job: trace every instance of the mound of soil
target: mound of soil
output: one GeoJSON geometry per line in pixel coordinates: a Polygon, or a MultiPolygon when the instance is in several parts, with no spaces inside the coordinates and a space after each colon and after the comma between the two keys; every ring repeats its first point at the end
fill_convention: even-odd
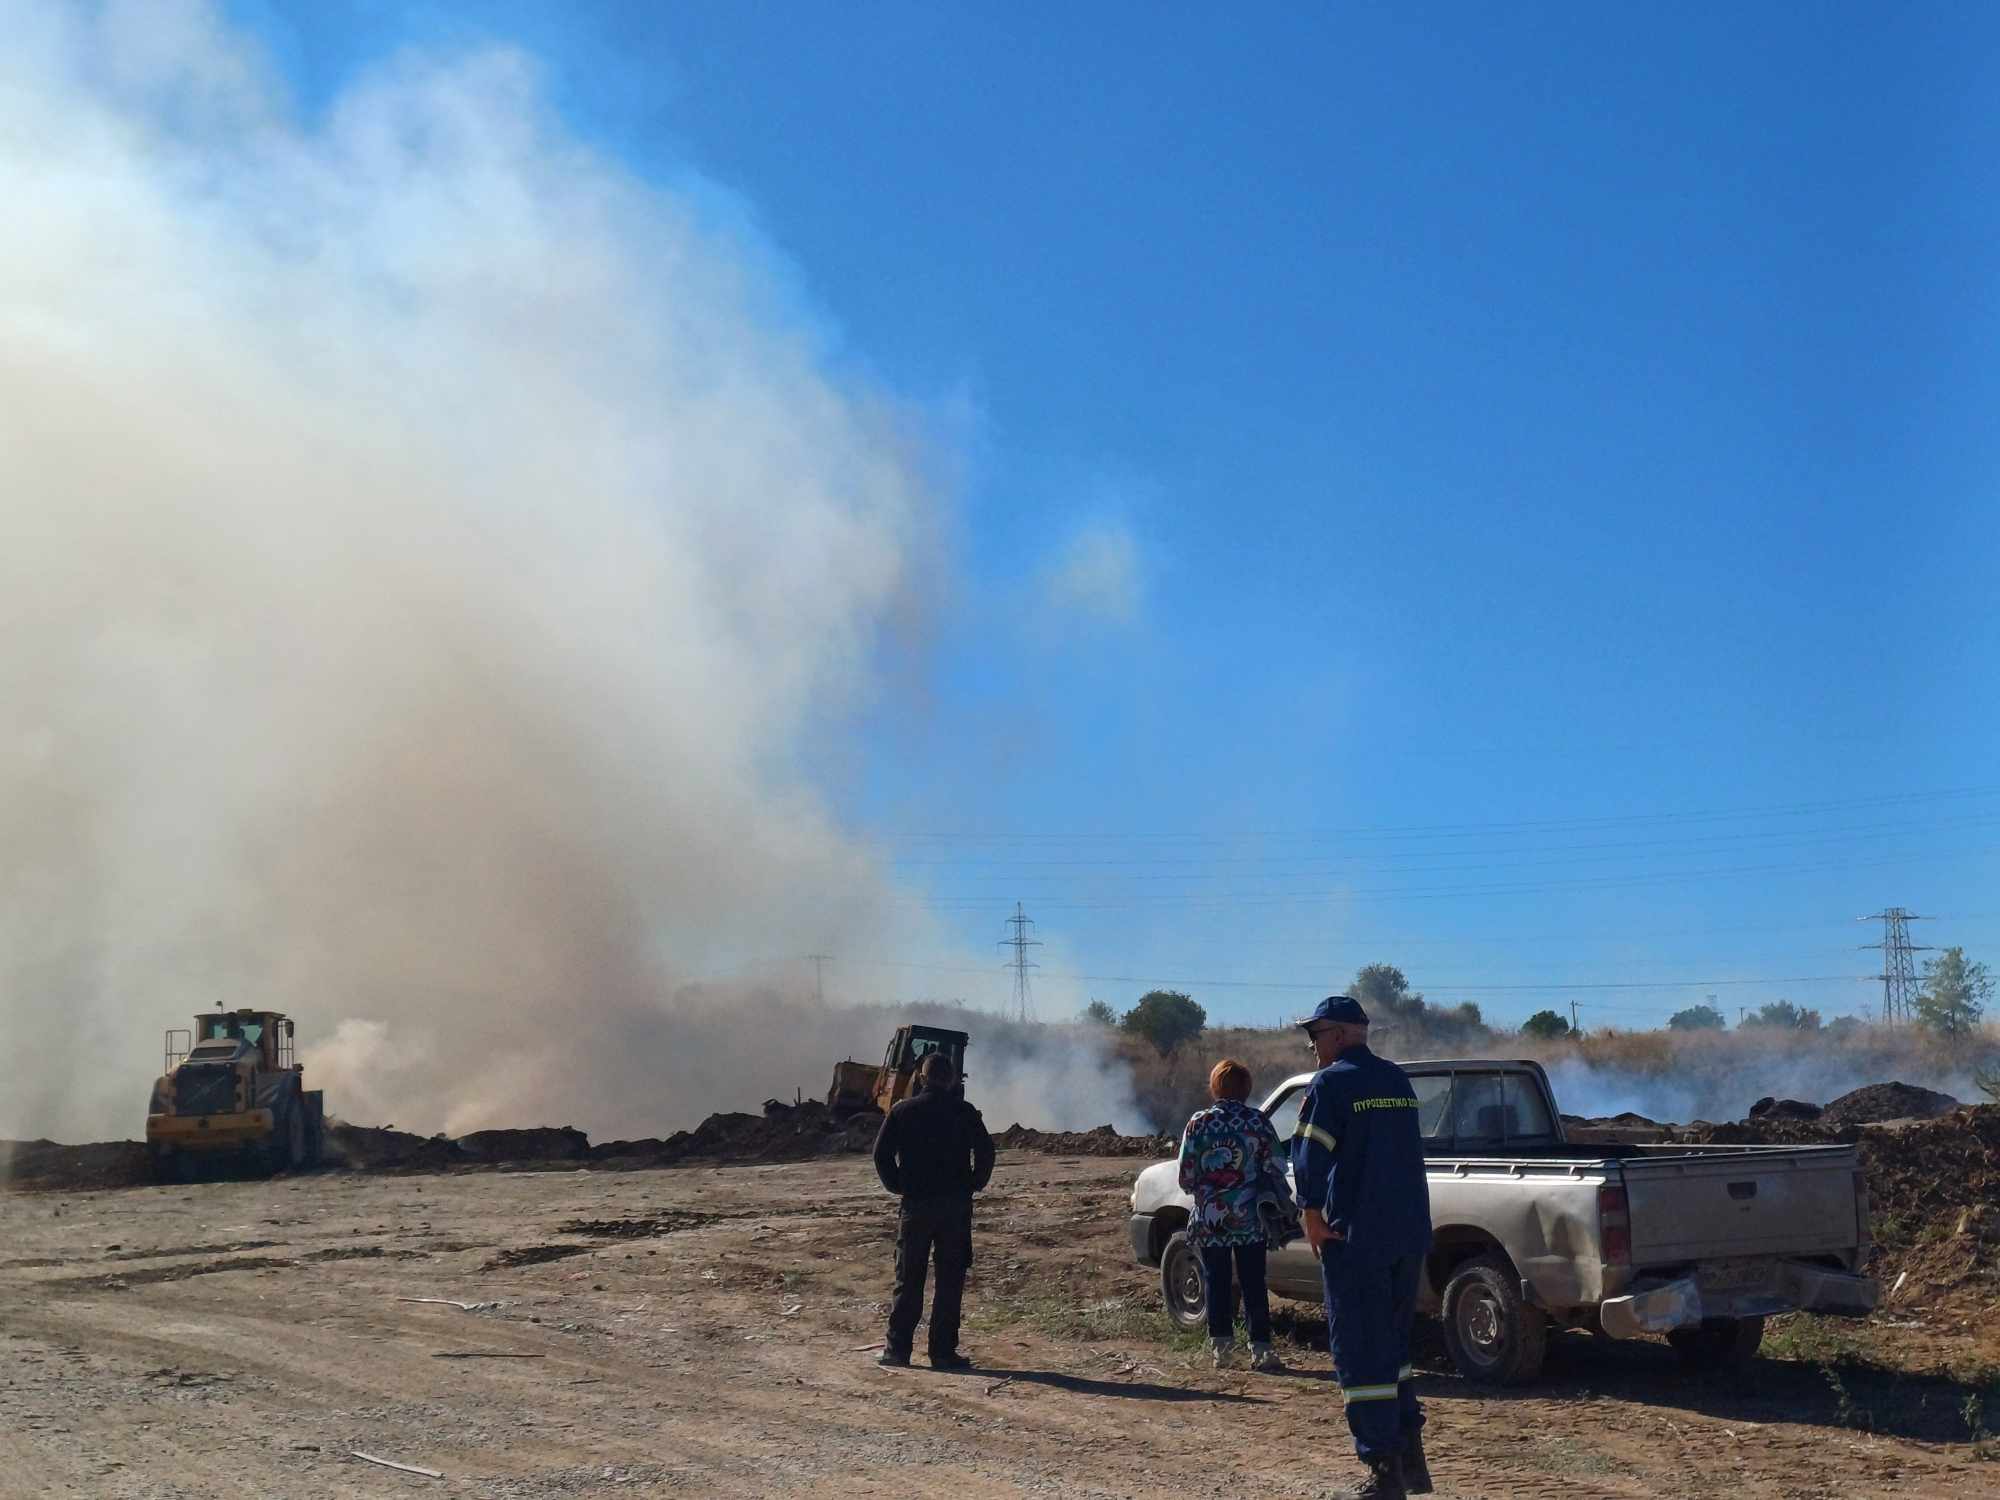
{"type": "Polygon", "coordinates": [[[1856,1124],[1905,1119],[1933,1119],[1959,1108],[1959,1101],[1949,1095],[1899,1082],[1888,1082],[1861,1087],[1834,1100],[1825,1107],[1823,1118],[1837,1124],[1856,1124]]]}
{"type": "Polygon", "coordinates": [[[27,1141],[0,1141],[0,1184],[29,1188],[84,1190],[124,1187],[151,1181],[149,1158],[142,1142],[122,1141],[67,1146],[46,1140],[27,1141]]]}
{"type": "Polygon", "coordinates": [[[767,1161],[797,1160],[829,1152],[854,1152],[871,1149],[882,1119],[871,1113],[839,1118],[820,1101],[810,1100],[792,1106],[769,1100],[761,1115],[731,1113],[712,1115],[692,1132],[680,1132],[667,1140],[662,1156],[665,1160],[702,1159],[751,1159],[767,1161]]]}
{"type": "Polygon", "coordinates": [[[1672,1139],[1692,1145],[1827,1144],[1850,1144],[1862,1138],[1862,1127],[1857,1124],[1838,1125],[1823,1116],[1815,1119],[1795,1119],[1775,1114],[1736,1122],[1695,1122],[1674,1132],[1672,1139]]]}
{"type": "Polygon", "coordinates": [[[517,1162],[570,1161],[583,1159],[591,1149],[588,1136],[572,1127],[543,1127],[531,1129],[496,1129],[474,1132],[458,1138],[456,1143],[460,1150],[479,1160],[517,1162]]]}
{"type": "Polygon", "coordinates": [[[994,1137],[996,1145],[1012,1149],[1025,1149],[1066,1156],[1162,1156],[1173,1152],[1178,1144],[1171,1136],[1122,1136],[1109,1123],[1084,1132],[1045,1132],[1015,1123],[994,1137]]]}
{"type": "Polygon", "coordinates": [[[1804,1101],[1764,1096],[1751,1105],[1747,1117],[1752,1120],[1798,1120],[1807,1121],[1820,1119],[1824,1112],[1820,1106],[1804,1101]]]}
{"type": "MultiPolygon", "coordinates": [[[[882,1120],[874,1112],[839,1117],[817,1100],[788,1104],[773,1099],[760,1114],[729,1112],[713,1114],[694,1129],[663,1138],[612,1141],[593,1146],[583,1132],[567,1126],[484,1130],[454,1139],[358,1125],[332,1118],[326,1120],[325,1153],[329,1166],[367,1173],[411,1174],[586,1163],[614,1170],[644,1169],[691,1161],[780,1162],[871,1150],[882,1120]]],[[[144,1144],[120,1141],[79,1147],[38,1142],[0,1142],[0,1185],[43,1190],[80,1190],[134,1186],[151,1180],[144,1144]]],[[[1120,1136],[1110,1124],[1087,1132],[1044,1132],[1016,1124],[997,1139],[1002,1146],[1078,1156],[1161,1156],[1175,1150],[1172,1137],[1120,1136]]]]}
{"type": "Polygon", "coordinates": [[[329,1163],[358,1171],[381,1172],[433,1172],[472,1161],[448,1136],[427,1137],[388,1128],[365,1127],[330,1118],[325,1121],[324,1152],[329,1163]]]}

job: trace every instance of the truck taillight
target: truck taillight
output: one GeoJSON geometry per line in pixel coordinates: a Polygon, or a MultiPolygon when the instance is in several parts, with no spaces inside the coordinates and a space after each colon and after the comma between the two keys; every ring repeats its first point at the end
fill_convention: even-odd
{"type": "Polygon", "coordinates": [[[1605,1186],[1600,1189],[1598,1197],[1601,1253],[1605,1263],[1628,1265],[1631,1259],[1631,1237],[1628,1198],[1623,1186],[1605,1186]]]}

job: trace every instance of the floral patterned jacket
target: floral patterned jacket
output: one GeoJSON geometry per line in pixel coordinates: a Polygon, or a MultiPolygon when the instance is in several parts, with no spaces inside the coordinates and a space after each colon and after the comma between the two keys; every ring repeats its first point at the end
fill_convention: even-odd
{"type": "Polygon", "coordinates": [[[1221,1100],[1191,1116],[1184,1134],[1179,1162],[1179,1184],[1194,1197],[1194,1211],[1187,1234],[1194,1247],[1263,1245],[1275,1249],[1292,1236],[1284,1232],[1288,1221],[1297,1219],[1275,1130],[1261,1111],[1243,1101],[1221,1100]],[[1277,1211],[1260,1210],[1260,1203],[1275,1203],[1277,1211]]]}

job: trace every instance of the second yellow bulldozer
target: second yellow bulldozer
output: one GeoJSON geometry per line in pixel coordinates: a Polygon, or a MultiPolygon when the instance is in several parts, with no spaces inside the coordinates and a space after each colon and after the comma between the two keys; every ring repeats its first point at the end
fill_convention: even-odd
{"type": "Polygon", "coordinates": [[[836,1065],[826,1103],[835,1114],[852,1114],[869,1110],[886,1114],[891,1107],[914,1092],[917,1067],[932,1053],[941,1051],[952,1062],[959,1092],[963,1089],[965,1051],[969,1041],[968,1033],[921,1025],[903,1025],[894,1032],[882,1065],[874,1066],[847,1060],[836,1065]]]}

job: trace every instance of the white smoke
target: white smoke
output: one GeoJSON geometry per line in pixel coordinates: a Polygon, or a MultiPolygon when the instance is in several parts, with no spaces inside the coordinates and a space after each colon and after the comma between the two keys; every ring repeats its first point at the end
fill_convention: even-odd
{"type": "Polygon", "coordinates": [[[907,415],[837,364],[767,248],[705,220],[699,196],[644,185],[576,139],[546,105],[532,60],[509,50],[393,61],[302,123],[213,5],[162,1],[94,6],[0,0],[0,176],[8,201],[0,249],[0,695],[0,1001],[7,1024],[0,1135],[133,1134],[164,1028],[216,1003],[271,1005],[296,1015],[311,1074],[336,1112],[420,1129],[566,1121],[600,1133],[647,1134],[758,1100],[848,1050],[877,1057],[882,1041],[771,986],[719,988],[690,980],[844,939],[886,949],[938,939],[815,794],[806,762],[869,702],[884,631],[920,619],[942,513],[907,415]]]}

